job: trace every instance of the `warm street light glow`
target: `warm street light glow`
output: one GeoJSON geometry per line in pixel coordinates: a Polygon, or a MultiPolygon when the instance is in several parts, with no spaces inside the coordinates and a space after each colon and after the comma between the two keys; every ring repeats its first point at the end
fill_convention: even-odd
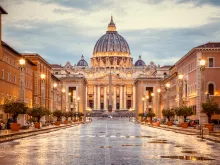
{"type": "Polygon", "coordinates": [[[183,74],[179,74],[178,77],[179,80],[182,80],[183,78],[183,74]]]}
{"type": "Polygon", "coordinates": [[[154,95],[154,93],[151,93],[152,98],[154,95]]]}
{"type": "Polygon", "coordinates": [[[68,95],[71,96],[71,93],[69,91],[68,95]]]}
{"type": "Polygon", "coordinates": [[[74,94],[73,98],[75,99],[76,97],[74,94]]]}
{"type": "Polygon", "coordinates": [[[57,83],[54,83],[53,86],[54,87],[56,88],[57,87],[57,83]]]}
{"type": "Polygon", "coordinates": [[[143,96],[142,98],[143,102],[145,99],[143,96]]]}
{"type": "Polygon", "coordinates": [[[19,64],[22,66],[25,65],[25,58],[24,60],[23,58],[19,60],[19,64]]]}
{"type": "Polygon", "coordinates": [[[46,75],[45,74],[41,74],[41,79],[45,79],[46,75]]]}
{"type": "Polygon", "coordinates": [[[171,86],[169,85],[171,84],[167,83],[164,85],[168,88],[171,86]]]}
{"type": "Polygon", "coordinates": [[[64,94],[66,90],[64,89],[62,89],[62,91],[64,94]]]}
{"type": "Polygon", "coordinates": [[[201,59],[200,62],[200,66],[205,66],[206,62],[204,59],[201,59]]]}
{"type": "Polygon", "coordinates": [[[80,97],[78,97],[77,99],[79,102],[80,98],[80,97]]]}
{"type": "Polygon", "coordinates": [[[161,91],[161,89],[157,89],[157,92],[160,93],[161,91]]]}
{"type": "Polygon", "coordinates": [[[149,96],[146,96],[146,99],[149,99],[149,96]]]}

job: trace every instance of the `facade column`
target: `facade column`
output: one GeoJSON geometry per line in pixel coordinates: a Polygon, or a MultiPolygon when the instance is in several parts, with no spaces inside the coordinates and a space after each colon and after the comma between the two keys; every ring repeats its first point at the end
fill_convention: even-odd
{"type": "Polygon", "coordinates": [[[120,110],[124,109],[123,108],[123,103],[122,96],[123,92],[122,91],[123,87],[121,85],[120,87],[120,110]]]}
{"type": "Polygon", "coordinates": [[[116,86],[112,88],[114,88],[113,101],[113,110],[116,110],[116,87],[116,86]]]}
{"type": "Polygon", "coordinates": [[[127,103],[126,98],[127,100],[126,95],[126,84],[124,87],[124,109],[127,109],[127,103]]]}
{"type": "Polygon", "coordinates": [[[105,85],[104,90],[104,110],[107,110],[107,87],[105,85]]]}
{"type": "Polygon", "coordinates": [[[136,97],[135,99],[136,91],[135,86],[133,86],[133,109],[136,110],[136,97]]]}
{"type": "Polygon", "coordinates": [[[96,110],[97,109],[96,102],[96,86],[94,86],[94,109],[96,110]]]}
{"type": "Polygon", "coordinates": [[[97,91],[98,94],[97,99],[98,97],[97,104],[98,104],[97,107],[99,111],[100,109],[100,85],[98,85],[98,93],[97,91]]]}

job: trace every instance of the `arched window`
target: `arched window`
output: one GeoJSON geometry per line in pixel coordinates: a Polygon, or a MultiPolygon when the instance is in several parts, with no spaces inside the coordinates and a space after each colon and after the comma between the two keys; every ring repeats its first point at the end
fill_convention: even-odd
{"type": "Polygon", "coordinates": [[[214,95],[214,84],[212,83],[211,82],[208,86],[208,92],[210,95],[214,95]]]}

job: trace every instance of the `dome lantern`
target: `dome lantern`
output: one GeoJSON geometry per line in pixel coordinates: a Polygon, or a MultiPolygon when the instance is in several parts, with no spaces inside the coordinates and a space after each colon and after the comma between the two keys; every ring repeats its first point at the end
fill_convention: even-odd
{"type": "Polygon", "coordinates": [[[116,31],[116,27],[114,21],[113,20],[113,16],[111,16],[111,20],[109,24],[108,25],[108,32],[112,31],[116,31]]]}

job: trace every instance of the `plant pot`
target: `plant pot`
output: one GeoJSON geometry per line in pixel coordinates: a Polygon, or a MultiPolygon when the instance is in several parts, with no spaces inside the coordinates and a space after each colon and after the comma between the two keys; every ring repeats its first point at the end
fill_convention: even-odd
{"type": "Polygon", "coordinates": [[[68,120],[66,120],[65,119],[64,124],[68,124],[68,120]]]}
{"type": "Polygon", "coordinates": [[[73,122],[76,122],[78,120],[74,119],[73,118],[73,122]]]}
{"type": "Polygon", "coordinates": [[[56,121],[55,124],[56,126],[60,126],[60,121],[56,121]]]}
{"type": "Polygon", "coordinates": [[[167,126],[172,126],[172,122],[170,121],[168,121],[167,124],[167,126]]]}
{"type": "Polygon", "coordinates": [[[188,128],[188,122],[185,122],[181,124],[182,128],[188,128]]]}
{"type": "Polygon", "coordinates": [[[20,124],[18,123],[11,123],[10,125],[11,131],[19,131],[20,127],[20,124]]]}
{"type": "Polygon", "coordinates": [[[34,124],[35,128],[40,129],[40,122],[35,122],[34,124]]]}
{"type": "Polygon", "coordinates": [[[204,127],[209,129],[209,131],[213,131],[214,125],[215,124],[209,123],[211,124],[207,124],[203,125],[206,126],[204,127]]]}

